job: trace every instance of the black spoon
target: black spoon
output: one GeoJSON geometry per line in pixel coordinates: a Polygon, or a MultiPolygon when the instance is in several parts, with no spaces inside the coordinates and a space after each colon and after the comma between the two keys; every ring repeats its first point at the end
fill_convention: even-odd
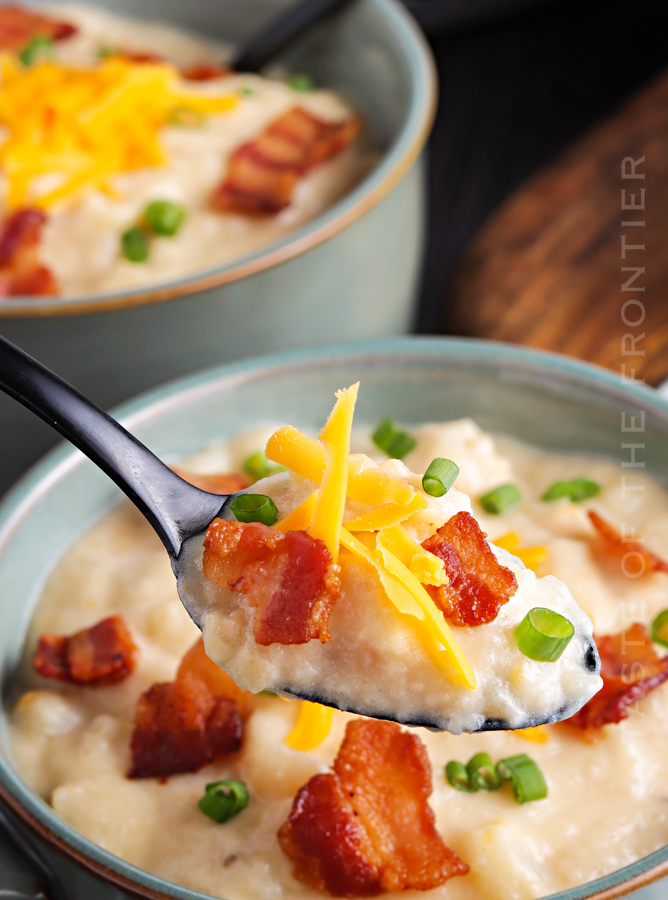
{"type": "Polygon", "coordinates": [[[240,50],[230,64],[230,68],[240,72],[258,72],[296,39],[315,24],[327,18],[348,4],[352,0],[303,0],[270,21],[268,25],[251,38],[249,42],[240,50]]]}

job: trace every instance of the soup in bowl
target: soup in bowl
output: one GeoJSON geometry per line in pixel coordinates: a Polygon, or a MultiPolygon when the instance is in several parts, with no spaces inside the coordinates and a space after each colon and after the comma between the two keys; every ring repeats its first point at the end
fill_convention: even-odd
{"type": "MultiPolygon", "coordinates": [[[[438,839],[449,852],[449,879],[403,884],[458,898],[613,897],[660,876],[666,867],[662,761],[664,692],[661,617],[665,603],[667,406],[648,389],[621,384],[607,372],[556,356],[477,342],[425,339],[305,352],[211,371],[139,401],[122,413],[124,423],[161,456],[212,487],[212,477],[250,478],[267,435],[286,422],[315,435],[327,416],[335,389],[360,379],[356,449],[380,460],[389,455],[369,438],[380,420],[390,416],[416,445],[404,454],[405,465],[422,474],[434,457],[454,460],[461,470],[454,488],[469,494],[474,516],[494,546],[508,549],[519,565],[562,579],[592,621],[603,665],[604,690],[568,721],[529,731],[447,735],[386,725],[428,772],[426,800],[438,839]],[[628,476],[620,464],[620,412],[627,427],[644,427],[645,468],[628,476]],[[512,780],[518,759],[542,773],[548,796],[512,780]],[[480,752],[489,755],[493,791],[468,783],[481,766],[466,767],[480,752]],[[489,500],[503,485],[513,485],[520,495],[510,505],[489,500]],[[510,777],[496,786],[493,772],[510,777]]],[[[120,889],[144,895],[245,897],[256,893],[319,897],[338,893],[331,881],[316,885],[312,867],[295,850],[300,798],[312,796],[314,779],[351,776],[341,762],[370,720],[335,711],[327,727],[311,715],[298,733],[301,703],[266,694],[255,697],[253,710],[237,695],[237,714],[245,722],[240,744],[181,774],[129,772],[138,703],[160,684],[176,684],[194,664],[197,631],[178,604],[166,554],[102,475],[77,454],[62,448],[15,491],[5,507],[0,560],[6,633],[3,652],[7,677],[1,795],[46,851],[68,886],[82,864],[100,891],[120,889]],[[123,615],[139,653],[136,670],[124,680],[94,689],[31,676],[31,654],[40,635],[72,635],[111,615],[123,615]],[[217,790],[242,792],[235,815],[215,822],[200,802],[217,790]]],[[[371,894],[402,887],[381,878],[371,894]]]]}

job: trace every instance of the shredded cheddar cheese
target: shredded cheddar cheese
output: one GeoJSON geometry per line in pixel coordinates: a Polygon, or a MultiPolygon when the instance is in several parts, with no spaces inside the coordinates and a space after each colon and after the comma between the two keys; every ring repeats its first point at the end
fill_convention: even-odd
{"type": "Polygon", "coordinates": [[[441,585],[446,584],[448,580],[444,570],[444,564],[442,560],[422,547],[419,543],[412,539],[402,527],[398,525],[382,529],[378,536],[378,545],[389,551],[401,561],[420,582],[424,584],[441,585]]]}
{"type": "Polygon", "coordinates": [[[546,561],[549,555],[549,551],[547,547],[541,545],[530,547],[520,547],[521,539],[515,532],[509,532],[493,541],[495,545],[512,553],[520,559],[526,567],[536,572],[542,563],[546,561]]]}
{"type": "Polygon", "coordinates": [[[348,460],[350,453],[350,441],[354,411],[360,382],[336,393],[337,401],[321,433],[327,458],[327,462],[313,513],[313,518],[310,529],[311,536],[324,542],[331,554],[334,562],[338,561],[339,547],[346,500],[348,476],[348,460]]]}
{"type": "Polygon", "coordinates": [[[548,742],[549,736],[546,726],[539,725],[539,726],[516,730],[514,734],[529,741],[542,744],[548,742]]]}
{"type": "MultiPolygon", "coordinates": [[[[266,458],[316,483],[320,483],[324,473],[327,460],[324,446],[317,441],[307,437],[292,426],[286,426],[277,430],[267,441],[265,452],[266,458]]],[[[347,496],[351,499],[373,506],[391,503],[401,506],[409,505],[415,495],[413,488],[407,483],[381,472],[375,468],[363,468],[360,458],[351,457],[348,462],[349,470],[347,496]]]]}
{"type": "Polygon", "coordinates": [[[11,209],[28,204],[46,208],[91,188],[110,189],[108,181],[114,175],[144,167],[162,165],[166,160],[159,133],[173,107],[180,105],[201,112],[228,112],[238,103],[232,94],[208,95],[180,89],[178,70],[168,63],[139,63],[111,56],[95,66],[75,68],[50,60],[26,69],[7,54],[1,59],[0,124],[8,130],[8,137],[0,147],[0,164],[8,180],[7,206],[11,209]],[[45,176],[57,185],[40,190],[39,180],[45,176]]]}
{"type": "Polygon", "coordinates": [[[346,528],[352,532],[372,532],[398,524],[404,521],[417,511],[426,507],[427,503],[425,499],[416,493],[408,505],[402,506],[393,503],[385,504],[370,512],[346,523],[346,528]]]}
{"type": "Polygon", "coordinates": [[[286,744],[293,749],[301,751],[307,751],[313,749],[325,740],[329,733],[331,727],[333,715],[333,709],[323,705],[306,701],[301,701],[297,722],[295,726],[285,740],[286,744]]]}
{"type": "Polygon", "coordinates": [[[277,530],[283,532],[294,530],[303,530],[307,531],[310,527],[312,522],[314,510],[318,495],[318,491],[315,491],[301,504],[273,527],[277,530]]]}

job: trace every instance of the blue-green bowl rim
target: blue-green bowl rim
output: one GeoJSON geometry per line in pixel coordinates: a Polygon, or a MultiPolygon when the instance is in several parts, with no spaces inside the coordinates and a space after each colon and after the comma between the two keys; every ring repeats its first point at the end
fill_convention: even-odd
{"type": "MultiPolygon", "coordinates": [[[[333,345],[280,353],[210,368],[148,392],[116,408],[112,414],[131,430],[175,407],[241,383],[265,379],[278,372],[306,367],[324,367],[349,360],[399,364],[403,361],[432,356],[450,361],[478,362],[486,367],[504,367],[515,375],[547,377],[561,384],[593,388],[625,404],[634,404],[656,416],[668,432],[668,401],[651,388],[626,382],[609,370],[554,353],[495,342],[461,338],[403,337],[333,345]]],[[[124,861],[89,841],[59,818],[52,808],[30,790],[4,756],[0,756],[0,797],[18,817],[57,850],[127,893],[144,898],[176,898],[182,900],[210,900],[210,895],[176,885],[124,861]]],[[[4,547],[43,496],[78,465],[88,464],[80,452],[62,443],[29,470],[0,503],[0,561],[4,547]]],[[[546,900],[612,900],[668,874],[668,845],[625,867],[586,884],[541,899],[546,900]]]]}
{"type": "Polygon", "coordinates": [[[410,78],[410,99],[408,113],[397,135],[379,163],[356,187],[314,219],[269,245],[221,266],[214,266],[185,277],[147,286],[143,288],[68,296],[3,298],[0,308],[0,317],[19,318],[90,313],[158,302],[211,289],[277,266],[327,240],[361,217],[383,199],[411,168],[422,150],[429,134],[435,113],[437,93],[437,76],[432,54],[427,42],[415,21],[398,0],[365,0],[378,10],[385,20],[405,56],[410,78]]]}

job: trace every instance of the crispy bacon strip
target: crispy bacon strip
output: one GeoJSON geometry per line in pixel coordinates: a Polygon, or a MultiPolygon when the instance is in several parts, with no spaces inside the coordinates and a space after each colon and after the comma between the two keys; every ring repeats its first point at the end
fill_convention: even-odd
{"type": "Polygon", "coordinates": [[[125,679],[136,668],[137,648],[122,617],[115,615],[102,620],[95,625],[69,636],[62,636],[47,634],[40,637],[33,659],[34,669],[42,676],[90,687],[105,686],[125,679]]]}
{"type": "Polygon", "coordinates": [[[343,897],[373,896],[382,892],[412,889],[430,890],[454,876],[467,874],[468,867],[442,840],[436,829],[428,798],[432,792],[431,769],[426,749],[418,737],[402,730],[394,723],[357,719],[348,723],[344,740],[334,763],[334,773],[316,775],[297,792],[289,817],[278,832],[279,843],[294,865],[294,877],[312,887],[343,897]]]}
{"type": "Polygon", "coordinates": [[[476,520],[468,512],[459,512],[422,544],[423,548],[442,559],[449,582],[446,586],[424,585],[445,616],[456,625],[476,626],[493,621],[501,608],[517,591],[517,581],[512,571],[499,563],[490,548],[476,520]]]}
{"type": "Polygon", "coordinates": [[[234,753],[241,747],[244,723],[252,710],[252,695],[238,687],[234,681],[207,657],[201,638],[184,656],[174,682],[155,684],[139,698],[131,742],[131,767],[128,774],[130,778],[165,777],[179,773],[196,771],[220,755],[234,753]]]}
{"type": "Polygon", "coordinates": [[[589,509],[588,516],[601,538],[608,552],[621,558],[630,553],[639,554],[644,561],[644,572],[659,571],[668,572],[668,563],[650,551],[640,542],[626,539],[609,523],[594,511],[589,509]]]}
{"type": "Polygon", "coordinates": [[[238,492],[247,487],[252,483],[250,479],[240,473],[201,474],[192,472],[179,468],[174,468],[174,471],[182,478],[194,486],[210,493],[216,494],[227,495],[238,492]]]}
{"type": "Polygon", "coordinates": [[[305,643],[318,637],[323,643],[331,640],[328,624],[330,612],[340,595],[339,567],[335,564],[324,542],[313,538],[304,531],[277,532],[260,523],[229,522],[217,519],[209,527],[204,541],[203,572],[207,579],[217,584],[246,594],[251,605],[257,609],[254,627],[255,640],[260,645],[305,643]]]}
{"type": "Polygon", "coordinates": [[[58,293],[58,286],[50,270],[39,262],[38,252],[42,229],[46,221],[46,216],[43,211],[31,208],[22,208],[7,217],[2,225],[0,232],[0,296],[35,295],[53,295],[58,293]]]}
{"type": "Polygon", "coordinates": [[[206,81],[222,77],[231,74],[231,70],[212,63],[205,62],[192,65],[181,70],[181,76],[187,80],[196,81],[206,81]]]}
{"type": "Polygon", "coordinates": [[[361,128],[361,120],[357,115],[340,122],[329,122],[319,119],[297,106],[277,119],[256,138],[238,147],[231,156],[226,177],[214,193],[212,203],[217,210],[256,216],[276,214],[290,204],[299,177],[318,164],[338,154],[356,138],[361,128]]]}
{"type": "Polygon", "coordinates": [[[586,705],[567,721],[570,725],[585,730],[599,729],[606,724],[617,723],[628,717],[630,706],[668,679],[668,657],[661,657],[656,653],[646,627],[637,622],[627,630],[618,634],[595,638],[601,659],[603,687],[586,705]]]}
{"type": "Polygon", "coordinates": [[[20,51],[35,37],[47,37],[56,41],[65,39],[77,33],[78,29],[69,22],[54,19],[46,16],[39,12],[13,4],[2,4],[0,8],[0,50],[20,51]]]}

